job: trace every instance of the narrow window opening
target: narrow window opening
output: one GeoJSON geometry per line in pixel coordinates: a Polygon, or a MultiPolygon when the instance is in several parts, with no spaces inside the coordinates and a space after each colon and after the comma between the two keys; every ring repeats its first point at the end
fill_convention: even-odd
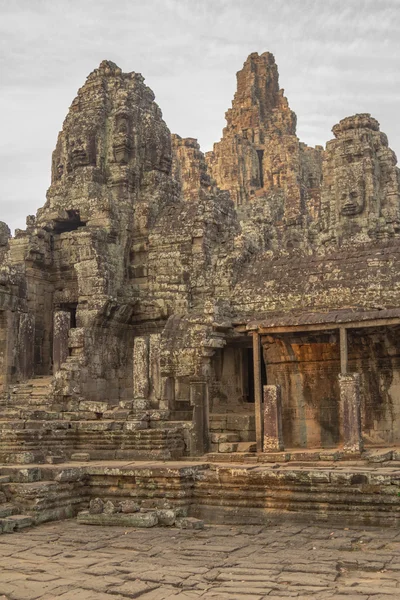
{"type": "Polygon", "coordinates": [[[70,309],[71,320],[70,321],[70,328],[73,329],[77,327],[76,317],[76,313],[77,311],[76,307],[74,307],[70,309]]]}
{"type": "Polygon", "coordinates": [[[86,226],[86,222],[82,221],[78,210],[67,210],[68,220],[62,221],[57,221],[54,226],[54,232],[58,234],[60,233],[71,232],[76,230],[79,228],[86,226]]]}
{"type": "Polygon", "coordinates": [[[259,165],[259,173],[260,187],[262,188],[264,187],[263,168],[263,158],[264,150],[257,150],[258,161],[259,165]]]}

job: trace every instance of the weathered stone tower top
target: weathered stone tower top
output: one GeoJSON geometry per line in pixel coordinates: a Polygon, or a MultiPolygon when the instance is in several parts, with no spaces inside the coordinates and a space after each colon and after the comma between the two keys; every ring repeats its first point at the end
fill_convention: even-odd
{"type": "Polygon", "coordinates": [[[322,219],[328,219],[326,226],[334,235],[334,239],[341,242],[365,241],[376,238],[389,238],[399,234],[400,216],[399,212],[400,200],[400,179],[396,155],[388,146],[387,136],[380,130],[378,121],[366,112],[342,119],[332,130],[336,138],[327,143],[324,165],[324,182],[322,190],[322,219]]]}
{"type": "Polygon", "coordinates": [[[379,131],[379,122],[368,113],[362,113],[358,114],[344,118],[337,124],[333,126],[332,131],[336,138],[343,137],[347,131],[351,130],[360,129],[369,129],[375,131],[379,131]]]}
{"type": "MultiPolygon", "coordinates": [[[[279,88],[279,77],[278,70],[273,54],[266,52],[260,55],[256,53],[251,53],[245,62],[242,70],[237,73],[237,89],[232,104],[232,108],[226,111],[227,131],[232,130],[244,134],[261,129],[272,133],[278,127],[282,133],[295,134],[296,130],[296,115],[289,107],[288,102],[284,95],[284,90],[279,88]]],[[[263,134],[258,134],[262,143],[263,134]]]]}
{"type": "Polygon", "coordinates": [[[321,176],[322,148],[309,148],[304,144],[300,144],[296,134],[296,115],[290,108],[283,90],[279,86],[279,76],[274,57],[270,52],[260,54],[252,53],[245,62],[241,71],[237,72],[237,89],[230,109],[226,113],[227,126],[223,129],[223,137],[206,156],[210,172],[221,189],[230,191],[232,199],[242,212],[250,205],[257,206],[257,215],[264,214],[265,219],[296,226],[313,212],[319,204],[319,192],[321,176]]]}
{"type": "Polygon", "coordinates": [[[89,76],[72,103],[58,138],[52,159],[52,176],[46,204],[38,213],[38,224],[48,229],[58,228],[55,224],[78,219],[86,224],[108,226],[114,217],[113,213],[125,203],[127,208],[137,196],[149,172],[158,172],[169,176],[172,162],[170,133],[163,120],[161,111],[154,101],[154,94],[144,83],[144,78],[138,73],[123,73],[119,67],[110,61],[104,61],[89,76]]]}

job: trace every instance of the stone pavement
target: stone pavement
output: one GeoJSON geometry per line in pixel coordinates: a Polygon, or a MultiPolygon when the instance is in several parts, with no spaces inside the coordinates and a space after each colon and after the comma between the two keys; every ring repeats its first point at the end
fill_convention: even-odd
{"type": "Polygon", "coordinates": [[[150,530],[78,525],[75,520],[46,524],[36,528],[0,537],[0,600],[51,600],[122,600],[128,598],[139,598],[143,600],[276,600],[284,598],[331,600],[387,600],[400,598],[400,530],[371,528],[365,529],[332,528],[311,525],[235,526],[208,526],[202,531],[155,528],[150,530]]]}

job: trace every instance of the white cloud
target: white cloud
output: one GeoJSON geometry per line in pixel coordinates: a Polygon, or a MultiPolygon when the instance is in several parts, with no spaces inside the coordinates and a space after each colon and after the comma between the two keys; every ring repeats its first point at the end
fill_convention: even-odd
{"type": "Polygon", "coordinates": [[[235,75],[250,52],[273,51],[279,67],[281,84],[298,119],[298,135],[305,143],[324,144],[331,136],[330,129],[340,118],[359,111],[371,112],[380,122],[395,151],[400,155],[400,121],[397,116],[400,96],[398,62],[400,58],[400,5],[398,0],[261,0],[84,0],[0,0],[0,74],[2,85],[0,101],[0,156],[2,167],[0,182],[0,219],[5,220],[13,227],[24,227],[25,214],[30,214],[44,203],[50,172],[51,153],[69,105],[88,74],[105,58],[113,60],[124,70],[141,72],[154,92],[169,128],[183,136],[197,137],[206,151],[221,137],[225,111],[230,106],[235,88],[235,75]]]}

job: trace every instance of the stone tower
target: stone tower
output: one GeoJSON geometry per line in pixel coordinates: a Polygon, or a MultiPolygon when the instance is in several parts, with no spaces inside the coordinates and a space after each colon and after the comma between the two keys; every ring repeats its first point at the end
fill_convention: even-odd
{"type": "Polygon", "coordinates": [[[229,190],[235,203],[238,208],[263,198],[262,204],[269,206],[273,221],[291,225],[300,221],[301,217],[311,211],[321,183],[321,170],[322,148],[313,149],[299,143],[296,133],[296,115],[290,108],[283,90],[279,88],[278,69],[273,55],[267,52],[260,55],[252,53],[245,62],[242,70],[237,73],[237,89],[230,109],[226,113],[227,124],[224,129],[221,141],[215,144],[213,151],[207,154],[207,159],[210,170],[220,188],[229,190]]]}

